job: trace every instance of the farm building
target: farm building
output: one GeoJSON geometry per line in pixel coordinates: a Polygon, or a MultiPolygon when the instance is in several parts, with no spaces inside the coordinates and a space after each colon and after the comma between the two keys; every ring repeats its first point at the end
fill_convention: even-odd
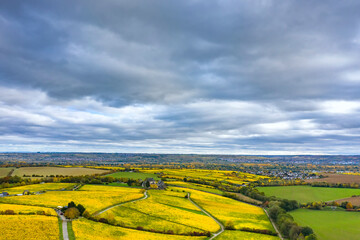
{"type": "Polygon", "coordinates": [[[147,178],[143,181],[142,186],[142,187],[148,189],[148,188],[161,189],[165,189],[166,187],[165,183],[161,180],[160,179],[157,183],[153,178],[147,178]]]}

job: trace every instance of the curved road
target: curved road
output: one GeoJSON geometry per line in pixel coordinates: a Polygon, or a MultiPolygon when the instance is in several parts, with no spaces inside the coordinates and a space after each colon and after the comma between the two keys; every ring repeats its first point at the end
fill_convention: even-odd
{"type": "Polygon", "coordinates": [[[215,238],[223,232],[224,232],[225,228],[221,222],[220,222],[210,214],[194,202],[190,197],[190,193],[188,193],[188,198],[190,201],[192,203],[204,213],[215,221],[220,227],[221,228],[219,232],[215,233],[211,238],[208,239],[211,240],[215,238]]]}
{"type": "Polygon", "coordinates": [[[142,197],[142,198],[129,201],[125,202],[115,205],[109,207],[93,215],[95,216],[99,215],[115,207],[120,206],[124,204],[138,201],[147,199],[148,198],[147,191],[144,192],[144,197],[142,197]]]}

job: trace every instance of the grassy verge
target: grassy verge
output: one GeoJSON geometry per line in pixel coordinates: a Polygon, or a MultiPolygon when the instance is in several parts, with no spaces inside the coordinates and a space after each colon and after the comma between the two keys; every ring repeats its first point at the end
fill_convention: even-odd
{"type": "Polygon", "coordinates": [[[76,239],[75,236],[74,232],[72,228],[72,222],[70,221],[68,221],[67,224],[68,231],[68,235],[70,240],[74,240],[76,239]]]}
{"type": "Polygon", "coordinates": [[[63,232],[62,225],[62,221],[59,217],[58,219],[59,229],[59,240],[63,240],[63,232]]]}

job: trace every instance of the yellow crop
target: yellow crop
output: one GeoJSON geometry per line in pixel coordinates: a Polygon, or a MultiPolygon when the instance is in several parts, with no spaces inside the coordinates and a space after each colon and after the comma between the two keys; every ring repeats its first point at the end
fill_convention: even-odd
{"type": "MultiPolygon", "coordinates": [[[[225,224],[228,221],[232,221],[235,225],[235,229],[240,229],[244,227],[250,228],[263,229],[274,231],[273,227],[265,213],[262,208],[241,202],[228,198],[212,194],[189,189],[188,191],[191,192],[191,198],[199,205],[211,214],[225,224]]],[[[180,187],[178,190],[182,190],[180,187]]]]}
{"type": "Polygon", "coordinates": [[[109,206],[134,199],[140,198],[144,195],[140,191],[140,189],[119,187],[103,186],[98,186],[86,185],[78,191],[50,191],[43,194],[37,195],[17,196],[0,198],[0,202],[41,206],[50,207],[64,206],[68,204],[68,202],[73,201],[77,204],[82,204],[86,208],[89,213],[93,213],[109,206]]]}
{"type": "Polygon", "coordinates": [[[43,211],[47,214],[45,215],[57,216],[57,215],[54,209],[42,207],[30,206],[23,205],[9,204],[0,204],[0,211],[11,210],[12,210],[17,214],[21,213],[24,214],[32,214],[30,213],[36,214],[38,210],[39,211],[43,211]]]}
{"type": "Polygon", "coordinates": [[[34,215],[0,215],[0,239],[8,240],[12,239],[31,240],[59,240],[59,232],[58,219],[55,217],[44,216],[34,215]]]}
{"type": "Polygon", "coordinates": [[[121,223],[125,226],[137,228],[136,227],[140,226],[147,230],[154,229],[160,231],[164,231],[171,230],[178,234],[192,232],[203,232],[208,231],[215,232],[219,230],[219,227],[214,220],[204,214],[186,198],[185,199],[186,192],[177,192],[153,190],[148,192],[151,196],[146,200],[129,203],[123,205],[112,209],[98,217],[103,217],[107,218],[112,215],[115,217],[116,222],[121,223]]]}
{"type": "Polygon", "coordinates": [[[96,222],[90,221],[85,219],[74,220],[72,224],[75,236],[77,240],[105,240],[103,239],[110,240],[155,240],[153,239],[160,240],[203,240],[207,237],[196,237],[182,236],[162,234],[148,232],[129,229],[118,227],[96,222]]]}
{"type": "Polygon", "coordinates": [[[216,238],[216,240],[222,240],[237,239],[256,240],[279,240],[279,238],[275,236],[272,236],[263,234],[247,232],[239,231],[225,231],[216,238]]]}
{"type": "Polygon", "coordinates": [[[10,194],[22,194],[25,190],[29,190],[31,192],[35,192],[49,190],[59,190],[67,188],[76,185],[73,183],[45,183],[43,184],[35,184],[27,185],[16,187],[11,188],[1,189],[2,192],[7,192],[10,194]]]}

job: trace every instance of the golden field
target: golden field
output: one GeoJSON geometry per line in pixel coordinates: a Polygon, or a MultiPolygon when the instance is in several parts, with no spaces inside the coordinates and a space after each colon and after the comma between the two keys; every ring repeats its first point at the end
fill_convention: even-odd
{"type": "Polygon", "coordinates": [[[0,202],[0,211],[11,210],[12,210],[17,214],[35,214],[39,211],[42,211],[46,213],[46,215],[57,216],[57,215],[54,209],[44,207],[30,206],[25,205],[7,204],[1,204],[0,202]]]}
{"type": "Polygon", "coordinates": [[[58,221],[57,217],[42,216],[36,215],[0,215],[0,239],[7,240],[17,239],[26,240],[59,240],[59,230],[58,221]]]}
{"type": "Polygon", "coordinates": [[[77,240],[131,240],[185,240],[205,240],[207,237],[195,237],[172,235],[154,233],[143,231],[134,230],[120,227],[113,226],[101,223],[90,221],[86,219],[80,219],[72,222],[73,228],[74,233],[77,240]]]}
{"type": "Polygon", "coordinates": [[[23,177],[24,174],[32,176],[33,174],[37,175],[44,176],[44,177],[52,175],[57,176],[55,175],[72,176],[88,175],[95,174],[99,174],[103,173],[108,172],[107,170],[95,169],[80,167],[19,167],[21,168],[16,168],[12,175],[13,176],[18,176],[23,177]]]}
{"type": "Polygon", "coordinates": [[[93,213],[115,204],[139,198],[143,196],[140,189],[120,187],[103,186],[91,185],[84,185],[80,190],[76,191],[50,191],[43,194],[38,195],[34,195],[16,196],[0,198],[0,202],[5,203],[23,204],[30,205],[49,207],[66,206],[68,202],[73,201],[78,204],[79,202],[86,208],[89,213],[93,213]]]}
{"type": "Polygon", "coordinates": [[[204,209],[214,216],[224,224],[228,221],[232,221],[234,224],[236,229],[240,229],[245,227],[248,228],[262,229],[274,231],[272,225],[263,209],[259,207],[245,203],[241,202],[228,198],[212,194],[189,189],[188,191],[191,193],[191,199],[204,209]]]}
{"type": "Polygon", "coordinates": [[[148,191],[150,196],[148,199],[131,203],[127,203],[121,206],[111,209],[98,217],[111,218],[113,215],[116,222],[122,224],[123,226],[135,228],[140,226],[147,230],[153,229],[159,231],[166,231],[171,230],[177,234],[185,234],[191,232],[207,232],[205,231],[215,232],[219,230],[219,227],[214,220],[204,214],[186,198],[185,199],[186,192],[180,191],[163,191],[152,190],[148,191]]]}
{"type": "Polygon", "coordinates": [[[279,237],[267,235],[263,234],[255,233],[240,231],[225,231],[217,237],[216,240],[231,240],[235,239],[250,240],[276,240],[280,239],[279,237]]]}
{"type": "Polygon", "coordinates": [[[10,194],[22,194],[25,190],[29,190],[31,192],[35,192],[51,190],[59,190],[69,188],[76,185],[73,183],[44,183],[42,184],[34,184],[21,186],[9,188],[0,189],[0,191],[4,192],[4,191],[9,193],[10,194]]]}

